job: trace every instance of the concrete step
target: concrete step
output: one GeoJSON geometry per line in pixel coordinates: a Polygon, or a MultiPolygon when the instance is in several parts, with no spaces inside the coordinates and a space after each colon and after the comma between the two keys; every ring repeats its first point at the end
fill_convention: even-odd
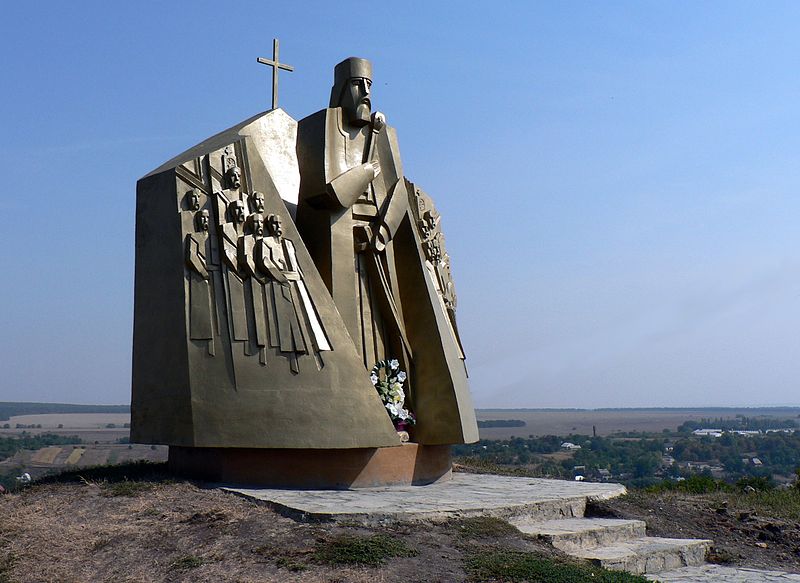
{"type": "Polygon", "coordinates": [[[550,543],[555,547],[568,553],[582,549],[592,549],[598,547],[645,537],[646,523],[640,520],[631,520],[596,518],[569,518],[557,520],[550,520],[545,522],[511,521],[522,532],[536,536],[550,543]]]}
{"type": "Polygon", "coordinates": [[[571,555],[588,560],[607,569],[628,571],[635,574],[656,573],[688,566],[697,566],[704,563],[706,554],[713,541],[701,539],[675,539],[655,537],[643,537],[624,542],[588,549],[582,549],[570,552],[571,555]]]}

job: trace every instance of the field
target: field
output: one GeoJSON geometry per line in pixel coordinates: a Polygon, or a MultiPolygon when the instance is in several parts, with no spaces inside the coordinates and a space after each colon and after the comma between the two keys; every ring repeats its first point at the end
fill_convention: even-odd
{"type": "Polygon", "coordinates": [[[598,435],[604,436],[619,432],[660,432],[665,429],[675,431],[679,425],[688,420],[698,420],[704,418],[733,418],[738,414],[750,417],[769,416],[781,419],[800,417],[800,407],[783,407],[779,408],[676,408],[654,409],[602,409],[594,410],[574,409],[570,410],[554,409],[480,409],[476,411],[478,420],[501,419],[518,419],[526,422],[525,427],[512,427],[480,428],[481,439],[506,439],[512,436],[520,436],[567,435],[571,433],[592,435],[594,426],[598,435]]]}
{"type": "Polygon", "coordinates": [[[24,431],[31,434],[50,433],[61,435],[76,435],[85,442],[92,443],[113,443],[122,438],[128,437],[129,429],[123,426],[130,423],[130,413],[54,413],[52,414],[40,414],[13,416],[8,421],[0,422],[0,436],[7,437],[18,436],[24,431]],[[17,424],[27,427],[18,429],[17,424]],[[2,428],[7,424],[11,427],[7,429],[2,428]],[[28,428],[40,425],[41,427],[28,428]]]}

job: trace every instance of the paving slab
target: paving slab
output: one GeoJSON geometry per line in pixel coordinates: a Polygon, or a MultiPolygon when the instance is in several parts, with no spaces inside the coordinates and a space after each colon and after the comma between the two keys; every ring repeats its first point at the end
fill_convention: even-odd
{"type": "Polygon", "coordinates": [[[404,486],[342,490],[257,489],[221,486],[224,490],[264,503],[285,515],[308,520],[355,520],[363,522],[438,520],[459,517],[486,515],[512,520],[542,521],[560,518],[582,517],[588,499],[605,500],[624,494],[627,490],[620,484],[597,483],[477,474],[455,473],[453,479],[424,486],[404,486]]]}
{"type": "Polygon", "coordinates": [[[689,567],[668,571],[652,575],[646,575],[648,579],[665,583],[791,583],[789,582],[800,583],[800,574],[794,574],[781,571],[774,571],[743,568],[726,567],[717,565],[701,565],[703,566],[689,567]]]}

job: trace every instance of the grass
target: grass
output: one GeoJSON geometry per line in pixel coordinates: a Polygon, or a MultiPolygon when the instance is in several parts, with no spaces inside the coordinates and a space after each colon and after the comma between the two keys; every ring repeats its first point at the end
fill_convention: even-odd
{"type": "Polygon", "coordinates": [[[121,497],[119,496],[131,497],[136,496],[144,492],[151,490],[154,486],[153,482],[135,481],[130,481],[127,480],[119,482],[111,482],[103,484],[102,489],[102,495],[108,497],[121,497]]]}
{"type": "Polygon", "coordinates": [[[490,538],[494,538],[520,534],[518,529],[504,520],[498,518],[486,516],[477,516],[454,521],[451,525],[461,537],[471,539],[490,538]]]}
{"type": "Polygon", "coordinates": [[[780,490],[776,489],[766,491],[719,493],[712,495],[713,501],[727,501],[729,510],[739,512],[748,512],[758,515],[768,515],[772,517],[793,521],[800,521],[800,491],[793,489],[780,490]]]}
{"type": "Polygon", "coordinates": [[[15,561],[13,555],[9,554],[4,557],[0,557],[0,583],[12,583],[11,575],[10,572],[13,567],[15,561]]]}
{"type": "Polygon", "coordinates": [[[507,476],[530,477],[543,477],[542,473],[531,468],[519,466],[500,465],[480,458],[476,456],[470,456],[466,457],[454,457],[453,462],[461,466],[463,471],[470,473],[474,473],[483,474],[487,473],[507,476]]]}
{"type": "Polygon", "coordinates": [[[342,535],[319,542],[314,554],[314,559],[319,562],[331,565],[357,565],[377,567],[383,565],[388,559],[396,557],[412,557],[418,554],[416,550],[411,548],[402,540],[385,534],[377,534],[369,536],[342,535]]]}
{"type": "Polygon", "coordinates": [[[173,482],[175,478],[169,471],[166,462],[158,463],[146,461],[137,461],[128,463],[115,465],[100,465],[51,474],[38,479],[31,485],[40,484],[59,483],[90,482],[146,481],[150,482],[169,483],[173,482]]]}
{"type": "Polygon", "coordinates": [[[184,555],[173,562],[170,566],[171,569],[178,570],[188,570],[200,567],[204,562],[202,558],[192,555],[184,555]]]}
{"type": "Polygon", "coordinates": [[[478,582],[496,581],[542,583],[648,583],[646,578],[617,571],[609,571],[599,568],[587,567],[545,559],[533,553],[500,550],[477,552],[466,559],[466,568],[471,581],[478,582]]]}
{"type": "Polygon", "coordinates": [[[739,512],[766,515],[787,520],[796,521],[800,520],[800,489],[796,488],[780,489],[772,487],[765,480],[749,479],[742,480],[734,486],[702,476],[693,477],[684,481],[670,484],[661,484],[644,489],[642,493],[633,493],[633,495],[662,495],[666,493],[675,492],[693,495],[705,495],[712,504],[727,503],[729,510],[739,512]],[[750,492],[745,488],[750,485],[750,492]]]}
{"type": "Polygon", "coordinates": [[[305,570],[309,567],[303,562],[289,557],[280,557],[275,560],[275,564],[277,567],[286,569],[293,572],[300,572],[305,570]]]}

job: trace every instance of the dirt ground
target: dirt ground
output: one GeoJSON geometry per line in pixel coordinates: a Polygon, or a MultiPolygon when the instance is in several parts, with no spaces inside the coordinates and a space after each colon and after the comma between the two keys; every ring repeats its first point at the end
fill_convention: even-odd
{"type": "Polygon", "coordinates": [[[588,512],[592,515],[644,520],[647,524],[647,534],[652,536],[713,539],[714,546],[707,561],[736,566],[800,572],[800,522],[794,517],[781,517],[779,512],[771,512],[761,504],[756,511],[744,495],[719,492],[701,495],[676,492],[633,492],[624,497],[590,505],[588,512]]]}
{"type": "Polygon", "coordinates": [[[105,483],[88,480],[82,483],[59,483],[38,485],[18,493],[0,496],[0,582],[77,582],[226,581],[247,582],[278,581],[379,583],[384,582],[446,582],[466,580],[464,559],[483,544],[500,545],[506,549],[532,551],[549,556],[560,556],[555,550],[522,536],[518,531],[477,533],[459,523],[392,525],[377,528],[327,523],[301,523],[282,516],[264,506],[222,491],[205,489],[188,482],[149,483],[139,482],[105,483]],[[416,552],[417,556],[392,558],[381,567],[355,567],[324,564],[315,559],[315,550],[342,535],[366,536],[378,533],[397,538],[416,552]]]}

